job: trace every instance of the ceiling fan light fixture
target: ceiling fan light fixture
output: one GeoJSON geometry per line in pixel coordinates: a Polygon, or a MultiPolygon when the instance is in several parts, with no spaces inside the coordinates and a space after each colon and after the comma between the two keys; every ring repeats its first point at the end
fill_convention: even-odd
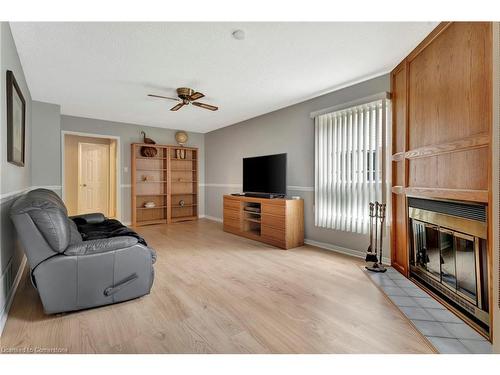
{"type": "Polygon", "coordinates": [[[158,98],[171,100],[180,102],[169,110],[173,111],[177,111],[184,106],[186,106],[191,104],[201,108],[206,109],[213,111],[217,111],[219,107],[211,105],[204,103],[196,102],[194,101],[206,96],[202,93],[194,90],[190,88],[185,87],[181,87],[176,89],[176,91],[178,98],[174,98],[152,94],[148,94],[149,97],[153,97],[158,98]]]}

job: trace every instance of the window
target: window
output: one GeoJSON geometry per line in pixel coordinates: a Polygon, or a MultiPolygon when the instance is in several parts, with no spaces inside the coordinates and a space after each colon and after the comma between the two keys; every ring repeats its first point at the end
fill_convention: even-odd
{"type": "Polygon", "coordinates": [[[377,200],[381,202],[384,176],[383,165],[383,153],[387,112],[387,99],[381,99],[364,104],[315,116],[315,226],[359,233],[368,233],[368,203],[377,200]]]}

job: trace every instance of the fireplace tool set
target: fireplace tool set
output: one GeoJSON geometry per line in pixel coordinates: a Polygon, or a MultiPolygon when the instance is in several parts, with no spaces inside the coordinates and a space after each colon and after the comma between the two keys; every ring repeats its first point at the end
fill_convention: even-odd
{"type": "Polygon", "coordinates": [[[370,220],[369,227],[370,244],[367,250],[366,262],[373,262],[373,264],[365,267],[367,270],[375,272],[385,272],[386,269],[382,263],[383,239],[383,232],[386,210],[386,203],[382,204],[376,201],[375,203],[371,202],[369,204],[369,216],[370,220]]]}

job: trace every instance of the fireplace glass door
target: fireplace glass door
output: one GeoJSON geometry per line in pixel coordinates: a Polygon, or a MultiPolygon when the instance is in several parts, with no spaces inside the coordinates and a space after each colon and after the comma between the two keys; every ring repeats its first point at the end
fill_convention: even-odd
{"type": "Polygon", "coordinates": [[[425,223],[415,221],[413,230],[415,235],[416,261],[417,265],[431,275],[439,280],[441,272],[440,265],[440,246],[439,237],[440,235],[438,227],[425,223]]]}
{"type": "Polygon", "coordinates": [[[446,285],[455,291],[457,285],[456,280],[456,265],[454,243],[454,236],[452,231],[445,230],[441,229],[440,234],[441,263],[441,281],[446,285]]]}
{"type": "Polygon", "coordinates": [[[476,255],[478,243],[475,237],[416,220],[412,220],[414,242],[413,243],[413,257],[415,266],[427,275],[446,286],[450,289],[459,294],[473,304],[477,305],[476,255]]]}
{"type": "Polygon", "coordinates": [[[426,267],[427,271],[437,278],[439,279],[441,271],[440,266],[440,256],[439,231],[438,227],[426,223],[425,228],[425,252],[424,259],[426,263],[426,267]]]}
{"type": "Polygon", "coordinates": [[[457,276],[457,291],[472,302],[476,303],[476,296],[477,292],[475,255],[476,253],[476,242],[474,237],[459,233],[455,233],[456,272],[457,276]]]}

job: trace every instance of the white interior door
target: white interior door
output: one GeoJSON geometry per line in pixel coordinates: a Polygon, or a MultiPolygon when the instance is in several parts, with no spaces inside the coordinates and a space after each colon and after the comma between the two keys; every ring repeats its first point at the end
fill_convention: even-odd
{"type": "Polygon", "coordinates": [[[100,212],[109,217],[109,167],[109,145],[86,143],[80,142],[78,150],[78,184],[78,213],[80,214],[96,212],[100,212]]]}

